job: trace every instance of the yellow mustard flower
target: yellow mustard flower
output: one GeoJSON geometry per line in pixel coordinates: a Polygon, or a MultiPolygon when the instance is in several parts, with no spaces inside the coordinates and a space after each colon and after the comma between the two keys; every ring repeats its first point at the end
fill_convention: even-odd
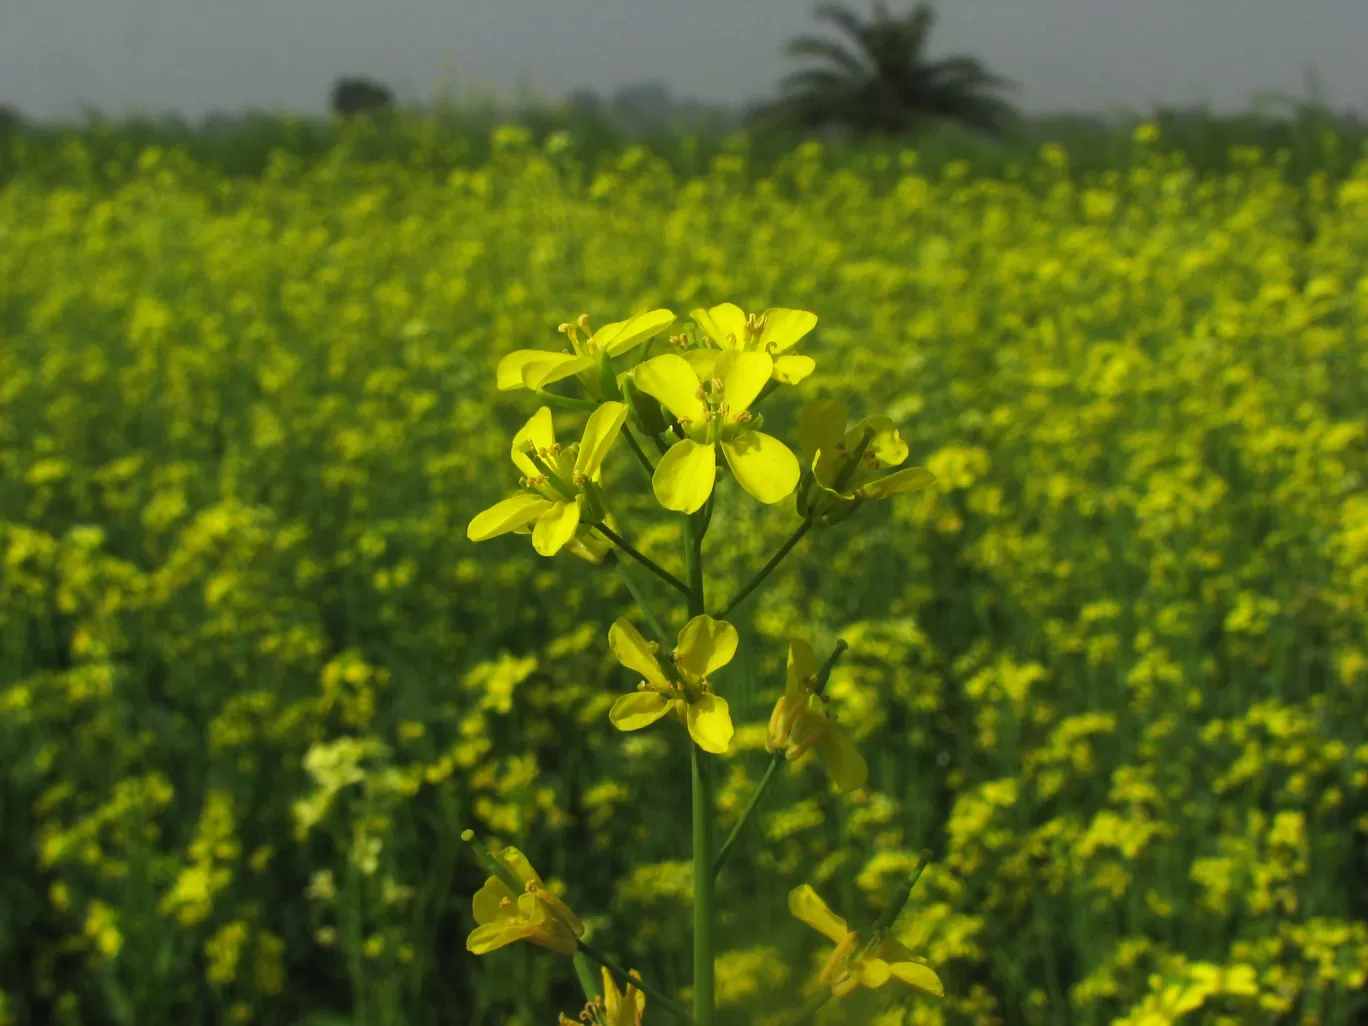
{"type": "Polygon", "coordinates": [[[727,702],[713,692],[709,675],[730,662],[738,645],[738,633],[731,624],[704,614],[692,618],[681,631],[672,656],[676,680],[671,680],[662,672],[656,658],[657,645],[647,641],[627,619],[618,619],[609,631],[609,643],[620,664],[643,675],[636,691],[618,698],[610,710],[610,721],[621,731],[639,730],[670,714],[685,723],[692,738],[702,750],[718,755],[727,752],[734,731],[727,702]]]}
{"type": "Polygon", "coordinates": [[[815,659],[811,648],[805,641],[793,640],[789,644],[786,690],[774,707],[768,726],[766,749],[772,753],[783,751],[789,761],[795,760],[815,746],[834,780],[844,793],[863,787],[868,775],[867,763],[850,739],[827,712],[824,697],[816,693],[815,659]]]}
{"type": "Polygon", "coordinates": [[[601,362],[624,354],[669,327],[677,319],[671,310],[657,309],[634,315],[626,320],[607,324],[595,332],[591,331],[587,315],[581,315],[577,323],[585,338],[580,338],[575,325],[564,323],[558,327],[570,339],[571,351],[555,353],[540,350],[519,350],[505,356],[496,368],[497,388],[504,391],[522,388],[539,389],[578,374],[591,395],[603,399],[601,362]]]}
{"type": "Polygon", "coordinates": [[[818,497],[800,496],[800,514],[805,516],[815,507],[819,513],[831,511],[859,499],[883,499],[896,494],[922,489],[935,482],[934,474],[922,467],[911,467],[884,473],[889,469],[901,465],[908,455],[908,447],[891,419],[885,416],[866,417],[847,432],[848,411],[839,400],[819,399],[804,404],[797,414],[799,443],[805,465],[811,468],[816,484],[825,495],[818,497]],[[857,465],[851,469],[839,491],[835,488],[866,431],[873,433],[857,465]]]}
{"type": "Polygon", "coordinates": [[[677,354],[664,354],[641,363],[632,374],[637,387],[660,401],[677,418],[684,435],[662,457],[653,475],[653,490],[659,502],[667,509],[690,514],[703,506],[714,488],[718,446],[741,487],[765,504],[777,503],[792,492],[801,474],[797,459],[783,442],[758,430],[762,422],[747,409],[770,378],[773,362],[768,353],[727,351],[719,355],[706,388],[689,362],[677,354]]]}
{"type": "Polygon", "coordinates": [[[467,938],[467,950],[476,954],[483,954],[523,939],[564,954],[573,954],[577,947],[576,940],[585,933],[583,924],[565,904],[549,890],[523,854],[515,847],[509,846],[489,854],[513,876],[524,882],[526,891],[516,896],[498,876],[490,876],[473,898],[473,911],[477,926],[467,938]]]}
{"type": "MultiPolygon", "coordinates": [[[[723,303],[706,310],[698,309],[691,311],[691,317],[707,337],[725,350],[765,352],[774,359],[771,375],[781,383],[796,384],[811,374],[815,368],[815,361],[806,356],[783,354],[812,330],[818,321],[817,314],[807,311],[782,308],[769,308],[762,314],[746,314],[734,303],[723,303]]],[[[696,350],[687,355],[702,377],[709,377],[708,362],[716,357],[715,351],[696,350]]]]}
{"type": "Polygon", "coordinates": [[[468,525],[467,538],[479,542],[532,525],[533,548],[544,557],[553,555],[573,540],[587,511],[591,523],[601,522],[604,515],[595,496],[604,458],[617,437],[628,413],[625,403],[609,402],[600,405],[589,417],[580,443],[563,448],[555,442],[550,407],[541,407],[514,438],[511,453],[513,461],[524,474],[523,491],[478,514],[468,525]],[[532,456],[541,461],[540,468],[532,456]]]}
{"type": "Polygon", "coordinates": [[[938,997],[944,996],[943,984],[933,969],[919,960],[908,948],[890,936],[881,937],[865,954],[855,957],[862,945],[858,933],[849,929],[845,920],[833,913],[809,884],[801,884],[789,893],[789,908],[793,915],[834,942],[836,946],[826,963],[819,978],[820,985],[830,988],[835,998],[845,997],[860,985],[875,990],[894,978],[926,994],[938,997]]]}
{"type": "MultiPolygon", "coordinates": [[[[604,968],[602,974],[604,985],[604,994],[586,1005],[578,1023],[561,1013],[559,1017],[559,1026],[576,1026],[590,1022],[596,1026],[641,1026],[646,999],[645,993],[629,983],[625,993],[619,992],[615,979],[608,969],[604,968]]],[[[631,977],[640,980],[640,973],[634,969],[628,971],[631,977]]]]}

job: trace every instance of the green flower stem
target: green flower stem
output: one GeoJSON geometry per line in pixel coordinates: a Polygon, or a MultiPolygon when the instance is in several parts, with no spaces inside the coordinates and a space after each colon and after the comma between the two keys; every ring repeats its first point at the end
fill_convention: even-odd
{"type": "Polygon", "coordinates": [[[693,1019],[683,1007],[643,980],[630,976],[627,972],[596,949],[581,939],[577,943],[579,951],[610,971],[622,989],[631,984],[646,994],[649,999],[657,1005],[664,1008],[677,1018],[686,1023],[692,1023],[693,1019]]]}
{"type": "MultiPolygon", "coordinates": [[[[714,880],[713,865],[714,827],[713,790],[710,765],[704,752],[691,742],[693,901],[694,950],[693,954],[694,1018],[698,1026],[713,1026],[715,1005],[714,950],[714,880]]],[[[707,525],[693,515],[684,515],[685,552],[689,583],[688,611],[690,618],[703,614],[705,607],[702,555],[702,540],[707,525]]]]}
{"type": "Polygon", "coordinates": [[[599,404],[595,401],[560,395],[543,389],[537,389],[534,394],[543,401],[551,405],[572,410],[595,410],[599,404]]]}
{"type": "Polygon", "coordinates": [[[774,754],[761,780],[738,821],[734,826],[714,859],[713,866],[714,877],[719,873],[729,852],[738,839],[743,828],[765,792],[778,769],[787,760],[783,751],[774,754]]]}
{"type": "Polygon", "coordinates": [[[653,481],[655,468],[628,425],[624,424],[621,432],[648,475],[648,483],[653,481]]]}
{"type": "Polygon", "coordinates": [[[672,646],[663,623],[655,613],[637,583],[629,572],[626,564],[617,558],[615,553],[609,552],[605,558],[605,562],[611,559],[617,570],[620,577],[633,597],[647,622],[649,628],[663,649],[669,650],[672,646]]]}
{"type": "Polygon", "coordinates": [[[623,551],[668,584],[686,596],[690,596],[690,589],[680,580],[638,550],[605,524],[595,524],[594,528],[615,544],[623,551]]]}
{"type": "Polygon", "coordinates": [[[760,585],[813,526],[813,518],[807,518],[802,523],[763,567],[736,595],[725,607],[713,615],[718,619],[723,619],[743,603],[760,585]]]}
{"type": "MultiPolygon", "coordinates": [[[[738,839],[744,826],[755,809],[781,764],[787,760],[783,750],[775,753],[765,773],[743,812],[716,856],[714,862],[714,875],[719,873],[727,855],[738,839]]],[[[841,638],[815,677],[814,692],[820,695],[836,662],[848,648],[848,643],[841,638]]]]}
{"type": "Polygon", "coordinates": [[[927,849],[920,852],[917,864],[899,889],[898,896],[888,904],[883,913],[876,922],[869,936],[854,955],[855,960],[867,954],[887,934],[909,900],[911,892],[931,857],[931,851],[927,849]]]}
{"type": "Polygon", "coordinates": [[[577,977],[586,998],[586,1002],[592,1004],[602,993],[601,983],[596,977],[590,966],[590,960],[582,950],[577,950],[573,956],[573,963],[577,977]]]}
{"type": "Polygon", "coordinates": [[[815,996],[800,1013],[792,1026],[806,1026],[827,1003],[834,996],[829,991],[815,996]]]}

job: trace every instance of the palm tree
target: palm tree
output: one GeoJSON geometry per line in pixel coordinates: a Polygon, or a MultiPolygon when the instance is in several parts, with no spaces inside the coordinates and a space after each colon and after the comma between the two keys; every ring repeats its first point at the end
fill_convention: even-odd
{"type": "Polygon", "coordinates": [[[854,45],[817,36],[801,36],[790,41],[784,49],[791,56],[819,59],[820,64],[788,75],[781,84],[784,98],[757,111],[758,118],[810,129],[831,124],[845,125],[858,134],[902,134],[935,120],[956,122],[995,136],[1018,117],[1013,107],[993,94],[1014,84],[989,72],[977,59],[960,55],[930,62],[924,54],[935,11],[923,2],[901,17],[892,16],[883,0],[874,0],[874,17],[866,21],[840,3],[822,3],[815,10],[816,19],[835,25],[854,45]]]}

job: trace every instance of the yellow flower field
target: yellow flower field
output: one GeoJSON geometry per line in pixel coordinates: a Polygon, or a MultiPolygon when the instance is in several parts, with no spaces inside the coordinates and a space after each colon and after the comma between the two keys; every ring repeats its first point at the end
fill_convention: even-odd
{"type": "MultiPolygon", "coordinates": [[[[1348,180],[1287,185],[1268,154],[1242,152],[1240,173],[1208,178],[1150,150],[1132,167],[1075,183],[1061,149],[1017,182],[919,173],[914,153],[889,166],[835,165],[811,142],[758,179],[739,146],[689,182],[639,147],[595,175],[505,127],[486,166],[445,176],[340,156],[308,172],[282,156],[260,182],[226,178],[154,149],[112,189],[82,180],[79,147],[63,182],[19,168],[0,201],[0,1024],[549,1025],[584,1001],[567,963],[520,944],[472,961],[462,948],[483,876],[462,849],[467,827],[514,847],[576,911],[596,945],[677,996],[689,982],[689,764],[672,733],[615,729],[609,709],[637,683],[606,642],[629,597],[609,570],[515,532],[471,543],[465,525],[518,489],[507,443],[536,405],[494,386],[501,357],[568,346],[557,325],[736,304],[819,312],[798,348],[816,369],[765,402],[763,429],[803,460],[798,406],[840,397],[852,423],[886,413],[937,484],[809,533],[739,619],[768,643],[739,649],[716,681],[735,729],[717,787],[726,829],[758,784],[795,633],[820,652],[849,643],[825,690],[844,732],[868,764],[868,783],[844,794],[815,747],[789,766],[717,882],[719,1023],[782,1026],[804,1002],[832,944],[788,911],[795,887],[811,922],[875,920],[887,886],[934,852],[893,939],[934,964],[946,996],[913,1000],[888,988],[854,990],[819,1021],[878,1025],[1356,1023],[1368,1003],[1368,157],[1348,180]]],[[[720,476],[707,562],[722,584],[751,574],[798,523],[794,500],[741,503],[738,481],[720,476]]],[[[644,553],[678,574],[679,530],[621,444],[601,464],[603,482],[631,478],[641,501],[616,509],[644,553]]],[[[702,504],[696,480],[657,481],[672,509],[702,504]]],[[[554,438],[579,439],[584,419],[554,410],[554,438]]],[[[683,404],[692,395],[661,372],[654,388],[683,404]]],[[[647,1001],[645,1026],[671,1020],[647,1001]]]]}

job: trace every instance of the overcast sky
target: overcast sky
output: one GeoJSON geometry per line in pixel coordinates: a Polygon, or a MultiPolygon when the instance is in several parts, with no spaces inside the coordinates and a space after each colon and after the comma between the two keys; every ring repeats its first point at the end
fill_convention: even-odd
{"type": "MultiPolygon", "coordinates": [[[[789,65],[780,51],[783,40],[814,27],[808,0],[0,0],[0,101],[34,117],[75,117],[88,105],[114,115],[176,111],[191,117],[254,108],[323,113],[332,79],[342,73],[362,73],[384,80],[405,101],[432,99],[443,81],[461,92],[478,86],[512,99],[522,87],[556,98],[581,86],[603,91],[658,77],[680,96],[731,103],[768,96],[789,65]]],[[[1255,93],[1276,90],[1306,96],[1306,71],[1314,69],[1332,106],[1368,112],[1368,0],[942,0],[930,43],[933,56],[967,51],[1021,86],[1014,98],[1026,111],[1148,109],[1155,103],[1206,103],[1216,110],[1247,109],[1255,93]]],[[[868,12],[868,0],[854,0],[857,11],[868,12]]]]}

